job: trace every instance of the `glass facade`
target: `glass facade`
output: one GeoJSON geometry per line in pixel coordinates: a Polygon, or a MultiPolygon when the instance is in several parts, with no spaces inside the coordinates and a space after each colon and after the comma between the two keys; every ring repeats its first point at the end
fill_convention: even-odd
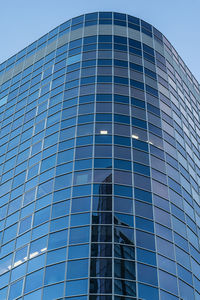
{"type": "Polygon", "coordinates": [[[200,92],[198,83],[167,39],[156,29],[142,20],[122,13],[101,12],[84,15],[71,19],[50,32],[0,65],[0,300],[42,300],[63,299],[86,300],[200,300],[200,198],[199,194],[200,174],[199,144],[200,140],[200,92]]]}

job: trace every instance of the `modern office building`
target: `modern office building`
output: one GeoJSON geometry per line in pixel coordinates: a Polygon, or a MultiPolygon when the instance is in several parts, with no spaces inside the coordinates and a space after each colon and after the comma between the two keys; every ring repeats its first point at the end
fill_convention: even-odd
{"type": "Polygon", "coordinates": [[[200,295],[200,198],[199,194],[200,176],[199,144],[200,140],[200,93],[199,84],[167,39],[156,29],[149,24],[135,17],[119,13],[102,12],[83,15],[72,19],[59,26],[0,65],[0,240],[0,300],[50,300],[54,299],[91,300],[200,300],[200,295]]]}

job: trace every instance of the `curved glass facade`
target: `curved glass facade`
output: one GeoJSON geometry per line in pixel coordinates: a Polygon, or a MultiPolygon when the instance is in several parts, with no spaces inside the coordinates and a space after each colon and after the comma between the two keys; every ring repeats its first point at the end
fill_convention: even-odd
{"type": "Polygon", "coordinates": [[[122,13],[101,12],[83,15],[68,21],[55,29],[0,65],[0,221],[0,300],[42,300],[63,299],[86,300],[200,300],[200,256],[199,252],[200,208],[199,186],[200,180],[199,144],[200,138],[200,92],[198,83],[167,39],[156,29],[142,20],[122,13]]]}

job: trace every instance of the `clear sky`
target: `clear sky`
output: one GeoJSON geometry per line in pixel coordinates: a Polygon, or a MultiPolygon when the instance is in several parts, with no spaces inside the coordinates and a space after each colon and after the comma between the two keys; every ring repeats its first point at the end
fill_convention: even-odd
{"type": "Polygon", "coordinates": [[[16,0],[1,0],[1,5],[0,24],[1,32],[0,37],[1,41],[0,46],[0,64],[4,61],[45,34],[52,29],[69,19],[84,13],[96,11],[115,11],[125,13],[138,17],[150,23],[163,33],[173,45],[196,78],[200,83],[200,33],[200,19],[199,15],[200,11],[200,0],[108,0],[16,0]]]}

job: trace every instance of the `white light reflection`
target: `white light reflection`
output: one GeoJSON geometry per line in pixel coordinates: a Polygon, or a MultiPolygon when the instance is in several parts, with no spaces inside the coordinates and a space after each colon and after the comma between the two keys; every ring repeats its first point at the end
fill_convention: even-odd
{"type": "Polygon", "coordinates": [[[38,255],[40,253],[37,251],[32,253],[31,253],[29,257],[30,258],[32,258],[38,255]]]}
{"type": "MultiPolygon", "coordinates": [[[[31,259],[42,253],[44,253],[47,249],[47,247],[45,247],[38,251],[36,251],[30,254],[29,257],[31,259]]],[[[25,262],[25,260],[26,262],[28,258],[27,256],[25,257],[21,260],[16,261],[13,265],[13,268],[18,266],[25,262]]],[[[10,264],[7,268],[9,269],[7,270],[11,270],[12,268],[12,267],[10,264]]]]}
{"type": "Polygon", "coordinates": [[[47,250],[47,248],[43,248],[42,250],[41,248],[41,252],[43,252],[47,250]]]}
{"type": "Polygon", "coordinates": [[[103,135],[108,134],[108,131],[106,130],[102,130],[101,129],[100,134],[105,134],[103,135]]]}
{"type": "Polygon", "coordinates": [[[132,134],[132,138],[137,139],[138,139],[140,138],[136,135],[132,134]]]}
{"type": "Polygon", "coordinates": [[[14,267],[15,267],[21,264],[22,262],[22,260],[20,260],[14,263],[14,267]]]}

